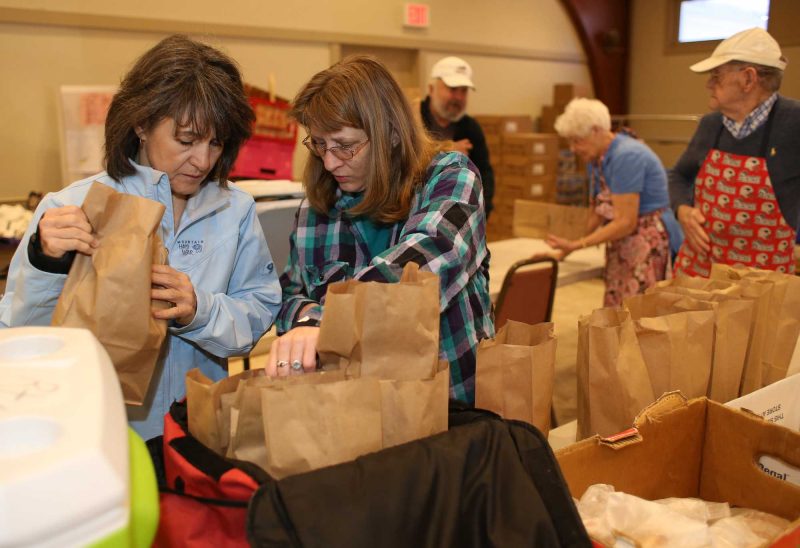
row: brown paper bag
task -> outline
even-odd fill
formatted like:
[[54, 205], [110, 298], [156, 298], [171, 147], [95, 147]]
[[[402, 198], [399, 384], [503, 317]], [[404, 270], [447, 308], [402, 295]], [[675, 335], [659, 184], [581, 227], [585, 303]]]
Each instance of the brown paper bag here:
[[401, 380], [380, 380], [382, 423], [382, 448], [390, 447], [446, 431], [448, 427], [448, 408], [450, 375], [448, 362], [441, 360], [438, 364], [437, 371], [431, 379]]
[[643, 358], [629, 311], [615, 308], [604, 308], [593, 311], [591, 315], [580, 318], [578, 336], [578, 438], [582, 439], [597, 433], [603, 436], [612, 435], [628, 428], [634, 418], [641, 410], [654, 401], [653, 392], [647, 367]]
[[709, 290], [695, 289], [689, 285], [684, 285], [684, 281], [697, 279], [686, 277], [677, 277], [649, 289], [648, 292], [665, 292], [686, 295], [695, 299], [716, 304], [716, 316], [714, 354], [708, 397], [719, 402], [727, 402], [738, 397], [742, 375], [747, 355], [748, 343], [751, 335], [754, 300], [734, 295], [741, 294], [741, 287], [725, 283], [725, 287], [718, 290]]
[[711, 279], [736, 283], [742, 289], [742, 296], [753, 299], [754, 305], [751, 336], [748, 345], [748, 351], [740, 388], [740, 395], [745, 395], [757, 390], [763, 386], [763, 380], [768, 370], [764, 361], [767, 339], [771, 337], [770, 332], [775, 330], [777, 326], [777, 318], [772, 317], [771, 313], [772, 303], [772, 293], [775, 286], [774, 282], [764, 279], [742, 278], [733, 267], [728, 265], [712, 264]]
[[164, 264], [166, 257], [157, 231], [165, 209], [161, 203], [136, 196], [117, 192], [106, 184], [94, 183], [87, 194], [82, 207], [100, 243], [93, 256], [77, 253], [50, 322], [55, 326], [87, 328], [96, 336], [108, 353], [119, 377], [125, 402], [129, 404], [140, 405], [144, 402], [166, 333], [167, 321], [153, 319], [152, 308], [169, 306], [164, 301], [151, 301], [151, 268], [153, 263]]
[[655, 398], [667, 392], [678, 390], [687, 398], [701, 397], [706, 395], [710, 385], [715, 338], [716, 304], [673, 293], [657, 292], [648, 294], [632, 296], [624, 300], [624, 305], [631, 313], [643, 358], [647, 366]]
[[[361, 454], [444, 431], [447, 427], [447, 406], [449, 391], [449, 369], [446, 362], [439, 362], [439, 281], [437, 275], [419, 270], [418, 265], [411, 263], [406, 265], [399, 283], [360, 282], [353, 280], [331, 285], [328, 289], [318, 343], [321, 364], [339, 366], [346, 376], [346, 380], [309, 386], [300, 381], [286, 385], [272, 384], [260, 391], [266, 451], [266, 470], [276, 478], [352, 459]], [[237, 437], [241, 431], [243, 415], [240, 410]]]
[[[767, 385], [785, 378], [800, 334], [800, 277], [767, 270], [719, 265], [715, 267], [718, 275], [723, 276], [730, 280], [750, 279], [755, 280], [767, 280], [774, 284], [770, 302], [769, 325], [766, 330], [763, 356], [762, 385]], [[712, 267], [712, 277], [715, 272]]]
[[188, 423], [189, 432], [204, 445], [219, 454], [224, 455], [229, 442], [230, 433], [230, 412], [223, 413], [221, 401], [224, 395], [235, 393], [241, 381], [256, 377], [264, 377], [267, 372], [263, 369], [254, 369], [214, 382], [209, 379], [198, 369], [191, 369], [185, 376], [186, 388]]
[[535, 425], [545, 436], [549, 433], [555, 366], [556, 339], [551, 322], [532, 325], [510, 320], [497, 333], [495, 339], [482, 340], [477, 351], [476, 378], [476, 407], [487, 409], [495, 412], [507, 419], [521, 420]]
[[237, 387], [230, 409], [230, 439], [226, 457], [251, 462], [266, 470], [267, 466], [267, 453], [262, 408], [262, 389], [273, 385], [284, 386], [290, 386], [301, 384], [333, 383], [345, 380], [345, 370], [334, 370], [332, 371], [321, 371], [302, 375], [279, 378], [272, 378], [264, 376], [258, 376], [242, 380]]
[[450, 380], [448, 362], [438, 362], [439, 304], [439, 283], [436, 275], [418, 271], [417, 265], [408, 265], [398, 284], [349, 281], [332, 285], [328, 291], [318, 347], [324, 367], [333, 366], [331, 370], [276, 379], [257, 377], [242, 379], [233, 391], [234, 380], [223, 381], [214, 388], [195, 378], [186, 379], [192, 390], [191, 399], [198, 391], [208, 407], [229, 417], [218, 421], [217, 432], [207, 438], [223, 450], [226, 431], [229, 441], [226, 456], [255, 463], [277, 478], [353, 459], [359, 455], [441, 432], [447, 429], [447, 412]]
[[380, 450], [382, 446], [381, 390], [379, 378], [363, 377], [330, 383], [285, 385], [276, 383], [261, 389], [261, 397], [266, 453], [266, 471], [276, 479], [352, 460], [364, 454]]
[[419, 270], [417, 263], [407, 263], [399, 283], [362, 282], [354, 280], [331, 284], [326, 294], [325, 309], [317, 346], [321, 363], [325, 366], [345, 361], [352, 377], [369, 376], [394, 380], [414, 380], [432, 377], [436, 369], [438, 360], [440, 319], [439, 308], [439, 279], [434, 273]]

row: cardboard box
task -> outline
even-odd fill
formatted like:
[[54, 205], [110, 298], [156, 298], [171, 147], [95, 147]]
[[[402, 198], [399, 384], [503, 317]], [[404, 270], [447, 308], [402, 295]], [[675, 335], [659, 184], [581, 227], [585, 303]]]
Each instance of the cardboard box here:
[[486, 237], [488, 241], [494, 241], [512, 238], [511, 224], [501, 216], [497, 215], [493, 212], [488, 221], [486, 231]]
[[487, 146], [490, 150], [490, 152], [493, 148], [499, 150], [501, 146], [501, 138], [500, 134], [485, 134], [485, 139]]
[[502, 146], [504, 161], [506, 156], [515, 156], [538, 157], [547, 156], [558, 159], [558, 138], [556, 134], [536, 133], [519, 133], [515, 134], [503, 134]]
[[735, 410], [703, 397], [687, 401], [677, 391], [667, 394], [646, 409], [636, 418], [633, 428], [613, 438], [592, 437], [557, 451], [556, 456], [572, 496], [579, 498], [590, 485], [600, 483], [611, 484], [617, 490], [650, 500], [672, 497], [698, 497], [708, 501], [727, 502], [734, 506], [752, 508], [777, 515], [792, 521], [791, 526], [770, 546], [779, 547], [799, 546], [800, 542], [800, 488], [767, 475], [757, 467], [755, 461], [759, 455], [769, 454], [795, 466], [800, 466], [800, 434], [751, 414]]
[[585, 234], [589, 212], [589, 208], [559, 205], [527, 200], [517, 200], [514, 205], [513, 226], [513, 234], [517, 237], [544, 239], [548, 234], [553, 234], [570, 239], [577, 239]]
[[[796, 374], [729, 402], [724, 405], [737, 409], [743, 409], [760, 416], [769, 422], [781, 425], [795, 432], [800, 432], [800, 375]], [[792, 467], [765, 454], [759, 458], [758, 465], [763, 471], [778, 479], [800, 486], [800, 468]]]
[[487, 147], [489, 154], [489, 159], [491, 164], [497, 172], [497, 167], [501, 165], [502, 149], [502, 145], [501, 136], [498, 134], [486, 134], [485, 136]]
[[561, 112], [572, 99], [580, 97], [591, 97], [592, 95], [589, 86], [581, 84], [571, 83], [560, 83], [553, 86], [553, 105]]
[[514, 203], [515, 199], [504, 196], [494, 196], [493, 205], [492, 218], [498, 217], [504, 219], [510, 230], [514, 211]]
[[[513, 196], [522, 199], [547, 200], [551, 199], [555, 193], [555, 186], [556, 180], [555, 175], [533, 176], [511, 176], [503, 174], [501, 181], [503, 188], [510, 192], [506, 195], [509, 197]], [[500, 185], [496, 185], [496, 193], [499, 186]]]
[[562, 110], [555, 106], [547, 105], [542, 106], [539, 123], [538, 131], [541, 133], [555, 133], [555, 127], [554, 127], [556, 118], [562, 113]]
[[473, 117], [480, 125], [485, 135], [493, 134], [498, 135], [505, 133], [533, 132], [533, 120], [531, 116], [527, 115], [475, 115]]
[[503, 162], [500, 166], [499, 171], [505, 175], [520, 177], [557, 176], [558, 172], [558, 161], [556, 158], [546, 157], [540, 159], [533, 157], [503, 155]]

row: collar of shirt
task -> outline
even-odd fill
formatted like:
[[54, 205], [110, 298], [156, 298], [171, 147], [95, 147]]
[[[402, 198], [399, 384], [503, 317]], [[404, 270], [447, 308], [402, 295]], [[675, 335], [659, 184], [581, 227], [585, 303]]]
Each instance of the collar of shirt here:
[[723, 124], [735, 139], [740, 140], [750, 135], [765, 123], [771, 110], [777, 99], [777, 93], [773, 93], [772, 95], [756, 107], [741, 123], [737, 123], [733, 120], [723, 115], [722, 120]]

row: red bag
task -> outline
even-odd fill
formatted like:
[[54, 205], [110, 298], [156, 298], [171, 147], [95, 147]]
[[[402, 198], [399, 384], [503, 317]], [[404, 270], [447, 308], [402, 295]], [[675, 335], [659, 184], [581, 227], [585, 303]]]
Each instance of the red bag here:
[[153, 458], [160, 490], [160, 519], [154, 547], [192, 546], [203, 547], [248, 547], [245, 528], [248, 504], [255, 490], [270, 478], [264, 471], [252, 464], [221, 457], [203, 445], [189, 434], [186, 400], [173, 403], [165, 419], [164, 435], [148, 441], [148, 447]]
[[240, 150], [236, 161], [230, 173], [230, 177], [264, 179], [292, 179], [292, 162], [297, 136], [297, 122], [287, 115], [290, 108], [289, 102], [281, 98], [269, 96], [268, 92], [246, 84], [246, 92], [256, 117], [252, 137], [244, 143]]

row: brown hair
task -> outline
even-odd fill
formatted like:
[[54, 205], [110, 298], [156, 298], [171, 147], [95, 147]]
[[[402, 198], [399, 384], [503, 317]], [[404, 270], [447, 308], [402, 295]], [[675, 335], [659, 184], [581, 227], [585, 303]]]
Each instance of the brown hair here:
[[[346, 126], [363, 130], [369, 140], [369, 162], [364, 198], [357, 206], [348, 211], [352, 215], [367, 215], [376, 222], [393, 223], [407, 218], [415, 190], [421, 183], [434, 152], [430, 139], [414, 116], [408, 101], [396, 81], [382, 63], [372, 56], [349, 56], [331, 67], [316, 74], [295, 97], [290, 113], [303, 127], [325, 132], [335, 132]], [[311, 154], [307, 161], [304, 174], [304, 185], [310, 205], [319, 212], [326, 214], [335, 203], [338, 185], [331, 174], [325, 169], [321, 157]]]
[[105, 125], [105, 161], [108, 174], [117, 180], [136, 171], [129, 161], [136, 157], [140, 141], [134, 129], [140, 127], [147, 132], [165, 118], [172, 118], [178, 124], [189, 124], [200, 136], [207, 137], [214, 131], [218, 140], [223, 144], [223, 151], [217, 163], [210, 172], [207, 180], [216, 180], [224, 187], [241, 145], [250, 136], [254, 115], [245, 95], [241, 75], [234, 60], [216, 49], [181, 35], [174, 35], [164, 39], [138, 59], [121, 83], [119, 90], [112, 99]]

